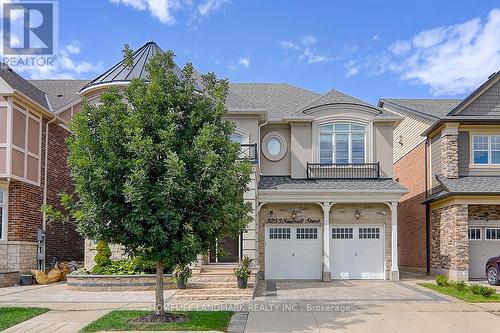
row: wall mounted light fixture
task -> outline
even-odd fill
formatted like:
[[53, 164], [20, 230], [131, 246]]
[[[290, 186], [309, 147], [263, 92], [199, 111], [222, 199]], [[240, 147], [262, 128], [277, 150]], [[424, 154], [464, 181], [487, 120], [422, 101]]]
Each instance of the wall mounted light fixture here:
[[295, 220], [296, 218], [296, 212], [294, 209], [292, 212], [292, 219]]
[[356, 209], [355, 212], [355, 219], [358, 220], [360, 219], [361, 211], [360, 213], [359, 209]]

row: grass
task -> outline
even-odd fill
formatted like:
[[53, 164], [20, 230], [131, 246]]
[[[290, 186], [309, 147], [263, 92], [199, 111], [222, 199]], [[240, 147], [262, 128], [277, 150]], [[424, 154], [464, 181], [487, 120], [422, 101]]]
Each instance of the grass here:
[[116, 310], [107, 314], [83, 328], [81, 332], [90, 332], [118, 330], [126, 331], [129, 330], [145, 330], [150, 331], [167, 330], [184, 331], [182, 330], [201, 331], [226, 331], [233, 313], [229, 312], [194, 311], [186, 312], [177, 312], [186, 316], [186, 320], [179, 323], [129, 323], [128, 320], [151, 314], [151, 311], [125, 310]]
[[419, 283], [419, 285], [446, 295], [451, 296], [469, 303], [492, 302], [500, 302], [500, 294], [495, 294], [491, 297], [487, 298], [481, 295], [477, 295], [472, 293], [468, 288], [462, 291], [460, 291], [452, 287], [445, 287], [432, 283]]
[[0, 307], [0, 331], [4, 330], [10, 327], [32, 318], [51, 310], [46, 308], [34, 308], [12, 307]]

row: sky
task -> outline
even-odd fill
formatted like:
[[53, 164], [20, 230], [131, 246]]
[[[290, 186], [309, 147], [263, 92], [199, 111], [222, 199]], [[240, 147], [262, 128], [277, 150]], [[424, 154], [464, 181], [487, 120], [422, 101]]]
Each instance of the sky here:
[[[191, 61], [200, 72], [212, 72], [233, 82], [284, 82], [322, 93], [333, 88], [373, 103], [382, 97], [413, 98], [462, 98], [483, 83], [489, 75], [500, 69], [500, 0], [410, 1], [354, 0], [348, 1], [248, 0], [59, 0], [59, 68], [54, 70], [21, 71], [26, 78], [94, 78], [120, 60], [122, 47], [127, 42], [134, 50], [152, 39], [164, 50], [173, 50], [179, 66]], [[11, 2], [16, 0], [0, 0], [0, 3]]]

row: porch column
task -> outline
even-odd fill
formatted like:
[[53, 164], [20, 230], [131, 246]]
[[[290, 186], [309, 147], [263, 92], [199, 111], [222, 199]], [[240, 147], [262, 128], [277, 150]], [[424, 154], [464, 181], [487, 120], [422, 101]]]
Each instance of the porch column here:
[[330, 239], [329, 218], [330, 208], [333, 203], [325, 202], [321, 204], [324, 214], [323, 223], [323, 264], [322, 281], [331, 281], [330, 256], [329, 258], [330, 250]]
[[397, 212], [398, 202], [390, 202], [391, 216], [391, 264], [390, 281], [399, 281], [398, 257], [398, 241], [397, 218]]

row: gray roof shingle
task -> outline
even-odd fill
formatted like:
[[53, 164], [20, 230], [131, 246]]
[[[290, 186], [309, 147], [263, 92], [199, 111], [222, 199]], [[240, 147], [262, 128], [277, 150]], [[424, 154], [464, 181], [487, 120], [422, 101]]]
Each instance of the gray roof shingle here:
[[5, 64], [0, 64], [0, 77], [2, 77], [9, 86], [25, 95], [33, 100], [48, 110], [51, 110], [50, 106], [49, 106], [46, 94], [41, 90], [31, 83], [19, 75], [13, 70]]
[[229, 89], [241, 97], [249, 101], [259, 107], [267, 109], [269, 118], [279, 118], [293, 115], [297, 111], [298, 107], [309, 103], [314, 99], [320, 96], [319, 94], [305, 89], [282, 83], [229, 83]]
[[445, 177], [441, 176], [437, 176], [438, 181], [442, 184], [447, 191], [451, 193], [500, 193], [500, 176], [486, 176], [462, 177], [455, 179], [449, 179]]
[[80, 100], [78, 93], [83, 86], [89, 82], [89, 80], [59, 79], [61, 80], [29, 80], [29, 82], [38, 88], [46, 93], [52, 106], [54, 111], [55, 111], [77, 100]]
[[459, 99], [402, 99], [388, 98], [384, 98], [380, 100], [383, 102], [388, 102], [397, 105], [415, 112], [421, 113], [435, 118], [443, 118], [452, 110], [463, 100]]
[[319, 180], [299, 179], [293, 179], [287, 176], [261, 176], [259, 184], [259, 190], [311, 190], [311, 189], [335, 191], [358, 191], [381, 192], [396, 192], [403, 193], [407, 191], [402, 185], [392, 179], [370, 180], [343, 180], [323, 179]]

